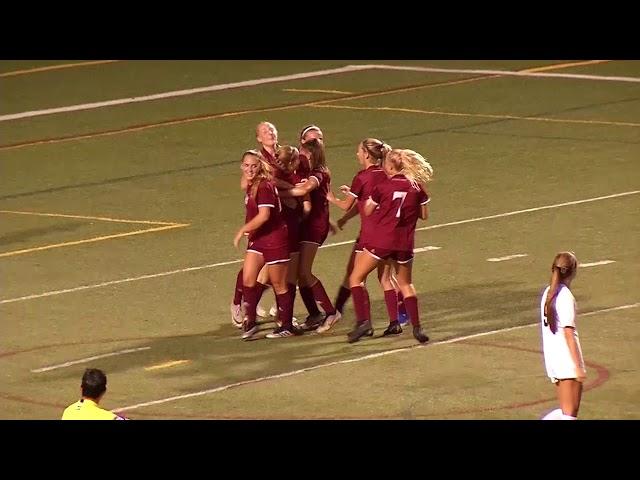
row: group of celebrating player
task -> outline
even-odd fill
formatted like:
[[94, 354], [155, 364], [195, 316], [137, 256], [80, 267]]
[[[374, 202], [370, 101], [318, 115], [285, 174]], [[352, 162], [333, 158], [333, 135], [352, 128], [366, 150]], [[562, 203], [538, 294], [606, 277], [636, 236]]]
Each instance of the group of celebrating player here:
[[[245, 192], [246, 218], [233, 240], [236, 248], [244, 236], [249, 237], [242, 269], [238, 272], [231, 313], [233, 323], [243, 330], [242, 339], [253, 339], [258, 331], [257, 316], [267, 314], [258, 304], [263, 293], [270, 284], [275, 294], [276, 304], [270, 313], [276, 317], [277, 328], [265, 336], [270, 339], [289, 337], [313, 330], [320, 334], [327, 332], [340, 320], [346, 301], [352, 295], [357, 322], [347, 339], [351, 343], [373, 334], [369, 298], [366, 286], [367, 276], [376, 268], [389, 316], [389, 325], [382, 336], [401, 334], [406, 319], [411, 322], [414, 337], [422, 344], [429, 340], [420, 325], [417, 296], [411, 278], [415, 230], [418, 218], [427, 220], [429, 196], [425, 185], [433, 176], [433, 169], [423, 156], [411, 149], [394, 149], [378, 139], [367, 138], [358, 143], [356, 154], [361, 170], [354, 176], [351, 186], [344, 185], [339, 188], [346, 198], [337, 198], [331, 189], [331, 174], [327, 165], [322, 130], [313, 124], [303, 128], [299, 138], [299, 146], [279, 145], [277, 128], [269, 122], [261, 122], [255, 130], [260, 149], [245, 150], [241, 158], [241, 187]], [[333, 303], [321, 282], [311, 271], [318, 248], [325, 242], [330, 231], [341, 229], [348, 220], [359, 214], [361, 227], [347, 266], [345, 278]], [[292, 315], [297, 288], [308, 312], [307, 320], [299, 325]], [[346, 212], [335, 225], [330, 219], [329, 209], [330, 202]]]

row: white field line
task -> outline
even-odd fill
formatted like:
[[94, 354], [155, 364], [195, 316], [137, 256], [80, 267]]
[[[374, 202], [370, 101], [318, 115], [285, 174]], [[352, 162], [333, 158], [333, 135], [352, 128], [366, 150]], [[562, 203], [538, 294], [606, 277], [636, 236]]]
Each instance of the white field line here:
[[[179, 269], [170, 271], [127, 278], [88, 285], [83, 285], [78, 287], [60, 290], [51, 291], [19, 297], [0, 300], [0, 304], [4, 304], [29, 300], [103, 287], [136, 281], [166, 276], [176, 274], [218, 267], [233, 264], [243, 263], [242, 259], [234, 260]], [[425, 230], [480, 221], [548, 209], [597, 201], [601, 200], [626, 196], [640, 193], [640, 190], [626, 192], [563, 203], [532, 208], [483, 217], [479, 217], [465, 220], [417, 228], [416, 231]], [[332, 243], [324, 245], [319, 248], [327, 248], [356, 242], [354, 240]]]
[[463, 69], [443, 68], [410, 66], [402, 66], [379, 64], [362, 65], [361, 66], [375, 69], [409, 71], [439, 73], [465, 73], [483, 75], [495, 75], [508, 76], [529, 77], [552, 78], [579, 79], [583, 80], [602, 81], [640, 83], [640, 77], [611, 76], [561, 73], [536, 72], [480, 69]]
[[487, 261], [490, 262], [500, 262], [509, 260], [517, 258], [526, 257], [529, 255], [527, 254], [512, 254], [514, 255], [510, 255], [501, 257], [488, 258]]
[[615, 263], [615, 261], [611, 260], [601, 260], [603, 261], [599, 261], [588, 263], [581, 263], [580, 262], [579, 267], [584, 268], [609, 264]]
[[249, 80], [237, 82], [213, 85], [203, 87], [159, 93], [150, 95], [116, 99], [112, 100], [88, 103], [38, 110], [28, 111], [10, 114], [0, 115], [0, 122], [31, 117], [60, 113], [94, 109], [125, 104], [144, 102], [191, 95], [196, 94], [240, 88], [279, 82], [323, 76], [355, 71], [371, 69], [370, 67], [355, 65], [349, 65], [344, 67], [307, 72]]
[[86, 363], [95, 360], [130, 353], [147, 350], [148, 350], [152, 347], [140, 347], [138, 348], [126, 349], [124, 350], [88, 357], [81, 359], [67, 362], [60, 364], [39, 368], [30, 371], [33, 373], [39, 373], [53, 370], [63, 368], [74, 365], [79, 364]]
[[[430, 348], [435, 346], [455, 343], [474, 338], [502, 333], [539, 325], [539, 321], [531, 324], [500, 329], [468, 335], [424, 345], [418, 344], [402, 348], [385, 351], [345, 360], [335, 361], [274, 375], [265, 376], [243, 381], [233, 383], [218, 387], [186, 394], [174, 396], [114, 409], [113, 412], [124, 412], [144, 407], [166, 403], [174, 401], [206, 395], [223, 391], [242, 386], [277, 379], [294, 376], [311, 371], [338, 365], [353, 363], [411, 350], [418, 348]], [[640, 303], [626, 305], [588, 312], [580, 316], [586, 316], [618, 310], [633, 308], [640, 306]]]
[[414, 253], [437, 250], [441, 249], [443, 247], [433, 246], [426, 246], [424, 247], [414, 248]]
[[592, 202], [613, 198], [616, 198], [640, 193], [640, 190], [636, 190], [603, 196], [568, 202], [520, 210], [487, 216], [452, 222], [417, 228], [416, 231], [428, 230], [450, 226], [482, 221], [490, 219], [499, 218], [548, 209], [552, 209], [567, 206], [575, 205]]
[[60, 113], [94, 109], [118, 105], [158, 100], [209, 92], [227, 90], [279, 82], [351, 72], [376, 69], [439, 73], [458, 73], [486, 75], [579, 79], [597, 81], [631, 82], [640, 84], [640, 78], [635, 77], [610, 76], [577, 74], [497, 70], [440, 68], [411, 66], [400, 66], [380, 64], [372, 64], [368, 65], [348, 65], [344, 67], [249, 80], [174, 91], [165, 92], [149, 95], [72, 105], [68, 106], [22, 112], [0, 115], [0, 122], [18, 119]]

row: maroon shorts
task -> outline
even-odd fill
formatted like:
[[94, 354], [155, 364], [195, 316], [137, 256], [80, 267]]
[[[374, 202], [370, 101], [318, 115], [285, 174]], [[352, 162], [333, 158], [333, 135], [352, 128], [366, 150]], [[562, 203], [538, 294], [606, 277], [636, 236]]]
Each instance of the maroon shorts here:
[[262, 255], [266, 264], [273, 264], [290, 261], [289, 249], [287, 244], [283, 246], [274, 248], [264, 248], [254, 243], [249, 243], [247, 248], [247, 252], [251, 252], [256, 253]]
[[393, 260], [401, 264], [408, 263], [413, 260], [413, 251], [395, 250], [386, 249], [375, 247], [369, 245], [365, 245], [364, 248], [365, 252], [379, 260]]
[[300, 238], [300, 222], [296, 219], [287, 219], [288, 235], [288, 243], [289, 253], [298, 253], [300, 250], [299, 246]]
[[326, 226], [320, 227], [303, 223], [300, 228], [300, 242], [315, 243], [313, 244], [322, 245], [328, 236], [329, 228], [328, 223]]

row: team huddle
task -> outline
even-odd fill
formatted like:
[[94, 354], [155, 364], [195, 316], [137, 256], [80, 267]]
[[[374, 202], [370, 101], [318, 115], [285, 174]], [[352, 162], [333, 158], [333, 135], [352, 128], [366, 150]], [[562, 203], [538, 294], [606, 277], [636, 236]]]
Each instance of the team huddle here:
[[[261, 122], [255, 130], [260, 149], [245, 150], [241, 158], [241, 187], [245, 192], [246, 218], [233, 240], [236, 248], [245, 235], [248, 241], [243, 267], [238, 273], [231, 311], [232, 323], [243, 330], [242, 339], [253, 339], [258, 331], [257, 317], [260, 299], [269, 285], [274, 289], [276, 304], [270, 311], [276, 318], [277, 329], [265, 336], [270, 339], [290, 337], [314, 330], [320, 334], [327, 333], [341, 318], [345, 304], [352, 295], [357, 322], [347, 339], [351, 343], [373, 334], [366, 278], [373, 270], [377, 270], [389, 317], [389, 325], [382, 336], [402, 334], [402, 323], [410, 320], [415, 339], [422, 343], [429, 341], [420, 324], [418, 302], [411, 278], [415, 230], [418, 218], [427, 220], [429, 196], [426, 186], [433, 176], [433, 168], [419, 153], [408, 149], [394, 149], [378, 139], [368, 138], [358, 143], [356, 154], [361, 169], [354, 177], [351, 186], [344, 185], [339, 188], [346, 198], [337, 198], [331, 189], [331, 173], [327, 165], [322, 130], [313, 124], [301, 130], [299, 146], [279, 145], [277, 128], [269, 122]], [[342, 229], [348, 220], [359, 215], [361, 220], [360, 231], [347, 265], [345, 278], [334, 302], [329, 298], [321, 281], [311, 271], [318, 250], [330, 233]], [[301, 325], [292, 316], [297, 289], [309, 314]], [[330, 202], [346, 212], [335, 224], [329, 217]]]

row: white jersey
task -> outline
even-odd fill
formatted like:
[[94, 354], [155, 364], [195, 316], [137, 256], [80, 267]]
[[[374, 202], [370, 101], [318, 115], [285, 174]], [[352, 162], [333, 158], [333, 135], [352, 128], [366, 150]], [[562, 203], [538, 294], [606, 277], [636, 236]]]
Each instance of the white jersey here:
[[562, 284], [554, 301], [557, 313], [557, 330], [555, 334], [551, 331], [544, 313], [544, 309], [547, 293], [550, 287], [546, 288], [542, 295], [540, 306], [543, 351], [547, 374], [554, 382], [558, 379], [576, 378], [576, 366], [572, 358], [565, 336], [564, 327], [572, 327], [573, 333], [577, 347], [579, 357], [580, 367], [584, 369], [584, 363], [581, 348], [575, 323], [576, 311], [576, 304], [575, 299], [569, 288]]

